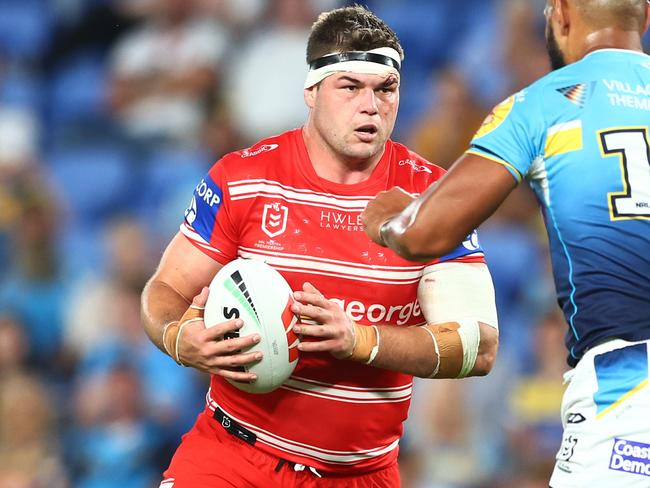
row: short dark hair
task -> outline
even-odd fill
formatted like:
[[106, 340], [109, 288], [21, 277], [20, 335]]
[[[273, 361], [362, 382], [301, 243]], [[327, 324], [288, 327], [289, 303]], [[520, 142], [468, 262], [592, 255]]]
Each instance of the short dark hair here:
[[369, 10], [359, 5], [349, 6], [321, 13], [312, 26], [306, 52], [306, 59], [308, 64], [318, 58], [331, 53], [354, 51], [366, 51], [382, 47], [390, 47], [394, 49], [400, 54], [400, 59], [405, 57], [397, 35], [388, 25]]
[[609, 27], [627, 31], [639, 31], [643, 29], [645, 21], [645, 15], [647, 4], [647, 0], [578, 0], [576, 4], [585, 21], [593, 28], [601, 29]]

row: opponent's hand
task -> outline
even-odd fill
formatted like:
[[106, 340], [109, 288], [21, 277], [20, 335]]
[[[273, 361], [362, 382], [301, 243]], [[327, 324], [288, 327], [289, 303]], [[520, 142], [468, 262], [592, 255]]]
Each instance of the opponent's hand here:
[[258, 351], [245, 353], [241, 351], [251, 347], [260, 341], [259, 333], [242, 337], [230, 338], [223, 338], [226, 334], [238, 331], [243, 325], [243, 321], [239, 319], [232, 319], [207, 328], [203, 320], [204, 309], [210, 290], [205, 286], [199, 295], [195, 296], [191, 305], [180, 320], [181, 325], [186, 322], [185, 326], [180, 331], [177, 350], [179, 362], [205, 372], [222, 376], [236, 381], [250, 383], [257, 379], [256, 374], [242, 372], [240, 367], [254, 363], [262, 359], [262, 353]]
[[361, 215], [362, 224], [366, 233], [371, 240], [380, 245], [386, 247], [386, 244], [381, 237], [380, 232], [381, 226], [387, 221], [403, 211], [414, 199], [414, 197], [399, 187], [394, 187], [387, 191], [383, 191], [377, 194], [374, 199], [369, 202]]
[[352, 321], [338, 304], [325, 298], [319, 290], [309, 283], [303, 283], [303, 292], [294, 292], [294, 297], [296, 301], [292, 306], [292, 311], [300, 316], [304, 316], [315, 321], [319, 325], [310, 325], [303, 323], [299, 323], [294, 326], [294, 332], [305, 337], [318, 339], [314, 341], [301, 342], [298, 346], [298, 350], [305, 352], [328, 352], [337, 359], [344, 359], [351, 356], [355, 342], [355, 334], [354, 325]]

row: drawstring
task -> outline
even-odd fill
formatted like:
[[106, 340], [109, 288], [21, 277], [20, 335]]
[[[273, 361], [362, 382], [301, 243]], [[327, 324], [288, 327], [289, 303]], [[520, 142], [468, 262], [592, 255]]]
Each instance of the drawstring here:
[[306, 469], [308, 469], [311, 473], [320, 478], [322, 478], [322, 476], [315, 468], [301, 464], [294, 464], [293, 467], [294, 471], [298, 472], [302, 472]]

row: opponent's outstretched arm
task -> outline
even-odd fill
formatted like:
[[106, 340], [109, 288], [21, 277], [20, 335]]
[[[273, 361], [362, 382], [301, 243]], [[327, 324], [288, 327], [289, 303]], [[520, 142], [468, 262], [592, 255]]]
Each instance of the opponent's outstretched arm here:
[[293, 306], [293, 312], [314, 321], [317, 325], [299, 323], [293, 328], [296, 333], [318, 340], [300, 342], [298, 348], [305, 352], [330, 352], [335, 358], [352, 360], [425, 378], [454, 378], [485, 375], [492, 369], [498, 346], [498, 328], [493, 285], [486, 264], [449, 262], [436, 265], [422, 278], [418, 290], [418, 300], [428, 324], [408, 328], [391, 325], [364, 326], [354, 323], [346, 314], [339, 304], [329, 300], [310, 284], [306, 282], [302, 292], [293, 293], [297, 301]]
[[447, 254], [463, 241], [466, 237], [494, 212], [518, 183], [504, 166], [474, 154], [464, 154], [452, 167], [449, 172], [414, 200], [398, 188], [379, 193], [367, 206], [362, 215], [365, 231], [374, 242], [392, 249], [401, 256], [414, 261], [427, 261]]

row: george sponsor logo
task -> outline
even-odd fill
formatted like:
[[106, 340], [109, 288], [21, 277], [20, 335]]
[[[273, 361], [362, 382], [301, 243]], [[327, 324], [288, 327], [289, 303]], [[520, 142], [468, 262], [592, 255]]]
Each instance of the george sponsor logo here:
[[246, 149], [241, 152], [241, 158], [245, 158], [255, 156], [260, 154], [264, 152], [269, 152], [278, 148], [280, 146], [277, 144], [264, 144], [255, 149], [250, 148]]
[[358, 212], [350, 213], [331, 210], [322, 210], [320, 218], [320, 227], [325, 229], [346, 231], [351, 232], [356, 232], [363, 231], [363, 225], [361, 219], [361, 214]]
[[609, 469], [634, 474], [645, 476], [650, 476], [650, 444], [642, 443], [619, 438], [615, 438], [610, 461]]
[[426, 172], [431, 174], [432, 170], [429, 168], [425, 166], [417, 164], [416, 160], [410, 159], [406, 159], [404, 160], [400, 160], [397, 165], [401, 166], [408, 165], [412, 167], [414, 171], [419, 172]]
[[265, 204], [263, 210], [262, 222], [261, 227], [264, 233], [271, 238], [278, 236], [285, 232], [287, 226], [288, 214], [288, 207], [276, 202], [277, 203]]
[[566, 424], [578, 424], [584, 422], [586, 419], [586, 417], [580, 413], [568, 413], [566, 422], [568, 423]]
[[375, 323], [393, 323], [397, 325], [403, 325], [409, 322], [412, 318], [421, 316], [421, 310], [417, 300], [403, 305], [386, 306], [382, 304], [371, 304], [367, 306], [363, 303], [359, 301], [352, 301], [346, 302], [344, 299], [332, 298], [330, 300], [340, 305], [341, 307], [352, 320], [357, 321], [361, 321], [372, 324]]

